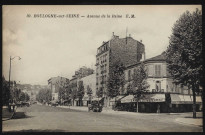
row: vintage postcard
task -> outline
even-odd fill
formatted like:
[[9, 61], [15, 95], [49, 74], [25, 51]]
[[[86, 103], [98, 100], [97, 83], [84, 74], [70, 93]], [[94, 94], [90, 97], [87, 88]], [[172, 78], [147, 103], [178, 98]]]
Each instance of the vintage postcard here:
[[2, 53], [3, 59], [2, 82], [3, 86], [2, 91], [2, 131], [5, 132], [203, 132], [203, 127], [202, 84], [201, 80], [202, 72], [202, 5], [4, 5], [2, 9], [3, 27], [2, 31], [3, 35]]

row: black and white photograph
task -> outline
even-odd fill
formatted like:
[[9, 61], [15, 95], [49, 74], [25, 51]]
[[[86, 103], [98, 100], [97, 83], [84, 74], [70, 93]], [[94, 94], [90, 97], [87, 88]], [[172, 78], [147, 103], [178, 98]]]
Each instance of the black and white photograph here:
[[202, 5], [185, 5], [2, 5], [2, 133], [13, 132], [203, 132], [203, 95], [202, 78], [203, 74], [202, 65]]

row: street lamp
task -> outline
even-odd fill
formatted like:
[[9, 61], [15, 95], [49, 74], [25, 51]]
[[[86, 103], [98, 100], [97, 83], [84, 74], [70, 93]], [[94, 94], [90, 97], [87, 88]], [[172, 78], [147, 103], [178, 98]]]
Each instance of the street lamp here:
[[13, 57], [13, 59], [10, 55], [10, 62], [9, 75], [9, 91], [11, 91], [10, 87], [10, 83], [11, 71], [11, 61], [16, 58], [18, 57], [20, 61], [21, 58], [18, 56]]

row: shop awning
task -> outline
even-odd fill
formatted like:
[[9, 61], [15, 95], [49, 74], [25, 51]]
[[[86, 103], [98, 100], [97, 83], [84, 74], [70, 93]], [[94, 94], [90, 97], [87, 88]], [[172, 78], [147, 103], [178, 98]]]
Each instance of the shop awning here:
[[115, 100], [115, 97], [110, 100], [110, 102], [114, 102], [120, 100], [124, 97], [126, 96], [117, 96]]
[[[196, 102], [197, 104], [201, 104], [202, 103], [202, 99], [201, 96], [196, 96]], [[191, 96], [192, 104], [193, 102], [193, 96]]]
[[192, 100], [190, 95], [186, 95], [174, 94], [170, 94], [171, 98], [171, 103], [174, 104], [192, 104], [193, 102], [193, 100]]
[[101, 98], [96, 98], [96, 97], [92, 99], [92, 101], [96, 100], [94, 101], [99, 101], [103, 99], [103, 97]]
[[121, 99], [121, 103], [127, 103], [134, 102], [134, 96], [132, 95], [127, 95], [129, 96], [125, 96], [125, 97]]
[[191, 96], [189, 95], [183, 95], [184, 101], [185, 102], [187, 103], [185, 104], [192, 104], [194, 102], [191, 100]]
[[[146, 94], [138, 101], [141, 102], [165, 102], [165, 94]], [[134, 97], [134, 95], [129, 95], [121, 99], [121, 103], [138, 102], [137, 101]]]
[[146, 96], [145, 94], [143, 98], [138, 101], [141, 102], [165, 102], [165, 94], [146, 94]]

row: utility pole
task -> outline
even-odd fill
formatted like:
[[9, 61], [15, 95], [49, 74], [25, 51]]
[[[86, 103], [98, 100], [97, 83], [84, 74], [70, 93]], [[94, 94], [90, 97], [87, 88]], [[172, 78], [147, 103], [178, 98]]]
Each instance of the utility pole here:
[[10, 55], [10, 60], [9, 73], [9, 100], [11, 97], [10, 98], [11, 92], [11, 87], [10, 83], [11, 75], [11, 62], [14, 58], [18, 57], [20, 61], [21, 58], [18, 56], [13, 57], [13, 59]]

